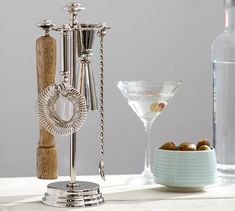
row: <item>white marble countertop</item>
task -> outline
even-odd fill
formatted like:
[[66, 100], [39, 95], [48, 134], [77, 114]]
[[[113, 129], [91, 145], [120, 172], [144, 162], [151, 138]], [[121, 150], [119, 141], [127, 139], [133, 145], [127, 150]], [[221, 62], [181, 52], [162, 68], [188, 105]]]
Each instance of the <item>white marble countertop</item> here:
[[[0, 211], [31, 211], [38, 210], [42, 211], [71, 210], [87, 210], [96, 211], [100, 210], [119, 211], [153, 211], [157, 210], [164, 211], [181, 211], [188, 210], [192, 211], [196, 210], [205, 211], [235, 211], [235, 184], [226, 185], [218, 184], [205, 188], [205, 190], [200, 192], [189, 193], [170, 192], [164, 187], [160, 185], [134, 186], [125, 185], [125, 179], [131, 175], [111, 175], [106, 177], [106, 182], [104, 182], [97, 176], [79, 176], [77, 180], [96, 182], [101, 185], [101, 190], [105, 199], [105, 203], [99, 206], [86, 208], [56, 208], [47, 206], [41, 203], [41, 198], [46, 190], [46, 185], [52, 181], [48, 180], [41, 180], [32, 177], [16, 178], [0, 178]], [[57, 181], [68, 180], [68, 177], [60, 177]]]

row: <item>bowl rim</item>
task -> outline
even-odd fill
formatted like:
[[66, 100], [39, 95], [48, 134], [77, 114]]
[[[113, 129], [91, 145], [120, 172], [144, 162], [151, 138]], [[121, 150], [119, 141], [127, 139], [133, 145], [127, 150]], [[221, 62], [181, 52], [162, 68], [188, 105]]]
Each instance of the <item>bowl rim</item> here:
[[186, 154], [199, 153], [197, 154], [210, 153], [215, 152], [215, 150], [212, 146], [211, 149], [212, 150], [208, 150], [196, 151], [198, 150], [194, 151], [186, 151], [172, 150], [161, 149], [158, 147], [156, 147], [155, 150], [158, 151], [163, 151], [167, 153], [177, 153]]

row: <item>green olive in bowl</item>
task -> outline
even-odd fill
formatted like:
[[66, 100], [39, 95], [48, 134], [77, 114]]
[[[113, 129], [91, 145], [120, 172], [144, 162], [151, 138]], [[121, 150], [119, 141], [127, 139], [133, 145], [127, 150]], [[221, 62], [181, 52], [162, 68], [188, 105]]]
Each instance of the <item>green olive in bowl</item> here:
[[212, 149], [207, 145], [201, 145], [197, 150], [199, 151], [210, 150]]
[[168, 142], [167, 142], [161, 145], [159, 149], [170, 150], [175, 150], [176, 146], [174, 143], [175, 142], [170, 141]]
[[199, 150], [199, 148], [203, 145], [207, 145], [210, 149], [210, 144], [208, 140], [206, 139], [202, 139], [198, 141], [197, 146], [197, 150]]
[[194, 144], [190, 142], [184, 142], [180, 144], [179, 147], [179, 151], [196, 151], [196, 147], [195, 144]]

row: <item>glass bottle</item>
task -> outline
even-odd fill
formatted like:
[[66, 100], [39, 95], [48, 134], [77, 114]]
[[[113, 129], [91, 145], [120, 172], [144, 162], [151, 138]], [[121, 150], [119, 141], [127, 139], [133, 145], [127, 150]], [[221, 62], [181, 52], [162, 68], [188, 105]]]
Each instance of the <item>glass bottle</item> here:
[[213, 143], [216, 150], [218, 171], [219, 171], [219, 175], [224, 181], [235, 182], [235, 0], [224, 0], [225, 14], [225, 25], [224, 32], [217, 37], [213, 42], [211, 51], [213, 71]]

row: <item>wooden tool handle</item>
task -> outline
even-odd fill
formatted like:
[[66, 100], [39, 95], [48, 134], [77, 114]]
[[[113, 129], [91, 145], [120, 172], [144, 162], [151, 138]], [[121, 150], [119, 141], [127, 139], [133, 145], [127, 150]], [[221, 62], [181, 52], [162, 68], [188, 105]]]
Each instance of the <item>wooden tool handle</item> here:
[[[49, 36], [42, 36], [36, 40], [36, 54], [37, 76], [38, 90], [38, 94], [50, 85], [55, 83], [56, 63], [56, 40]], [[40, 125], [40, 136], [37, 149], [37, 177], [41, 179], [54, 179], [58, 177], [57, 162], [57, 156], [56, 147], [53, 135], [48, 132], [42, 127]]]

